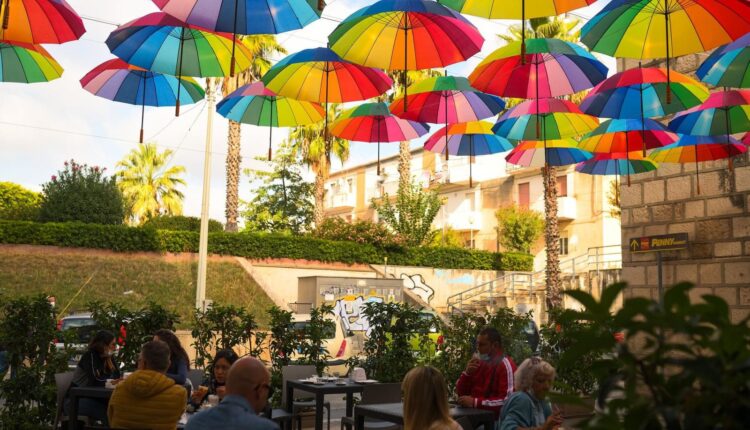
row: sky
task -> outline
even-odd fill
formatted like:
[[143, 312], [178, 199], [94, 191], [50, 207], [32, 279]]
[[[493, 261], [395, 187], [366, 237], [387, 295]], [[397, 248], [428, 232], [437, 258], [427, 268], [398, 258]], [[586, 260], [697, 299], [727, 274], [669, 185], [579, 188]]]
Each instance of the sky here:
[[[151, 0], [105, 1], [99, 0], [67, 0], [84, 21], [87, 31], [80, 40], [60, 45], [44, 45], [65, 70], [61, 78], [47, 83], [30, 84], [0, 83], [0, 181], [11, 181], [36, 191], [62, 168], [65, 160], [74, 159], [78, 162], [107, 168], [113, 174], [117, 162], [138, 145], [140, 122], [140, 107], [110, 101], [93, 95], [81, 88], [79, 81], [86, 73], [101, 63], [114, 57], [103, 42], [116, 26], [158, 10]], [[180, 117], [174, 117], [174, 107], [146, 108], [145, 141], [156, 143], [160, 150], [170, 149], [174, 152], [172, 163], [186, 167], [184, 215], [200, 217], [208, 109], [205, 100], [193, 105], [182, 105]], [[278, 35], [278, 41], [291, 53], [304, 49], [325, 46], [328, 35], [340, 21], [361, 7], [371, 4], [376, 0], [329, 0], [321, 19], [300, 30]], [[214, 112], [211, 153], [210, 217], [224, 222], [225, 164], [227, 141], [227, 120]], [[449, 74], [467, 76], [482, 59], [501, 45], [498, 35], [515, 21], [491, 21], [480, 18], [467, 17], [478, 27], [486, 40], [481, 52], [465, 62], [448, 67]], [[268, 128], [242, 125], [242, 168], [268, 170], [268, 164], [254, 159], [267, 154]], [[343, 167], [350, 167], [375, 159], [377, 146], [354, 142], [351, 146], [351, 157]], [[574, 12], [576, 17], [586, 18], [594, 15], [609, 0], [600, 0], [594, 5]], [[251, 200], [253, 190], [248, 178], [243, 175], [240, 184], [240, 199]], [[276, 129], [273, 134], [274, 147], [288, 135], [288, 129]], [[397, 154], [399, 145], [382, 145], [382, 157]], [[599, 56], [613, 73], [613, 59]], [[334, 161], [334, 170], [343, 166]], [[421, 141], [414, 141], [413, 146], [421, 145]]]

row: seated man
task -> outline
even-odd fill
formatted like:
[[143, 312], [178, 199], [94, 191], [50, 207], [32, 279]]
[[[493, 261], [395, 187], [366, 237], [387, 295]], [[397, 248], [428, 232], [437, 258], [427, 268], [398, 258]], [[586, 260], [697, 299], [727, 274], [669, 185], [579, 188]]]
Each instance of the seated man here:
[[251, 357], [246, 357], [236, 361], [231, 367], [226, 378], [226, 394], [222, 402], [217, 406], [200, 412], [193, 416], [188, 422], [185, 430], [219, 429], [232, 430], [248, 429], [259, 430], [279, 430], [277, 424], [268, 419], [256, 415], [265, 408], [268, 398], [270, 386], [270, 374], [263, 364], [258, 359]]
[[478, 408], [493, 411], [496, 421], [500, 414], [504, 401], [514, 392], [514, 374], [516, 367], [511, 358], [504, 355], [501, 336], [494, 327], [484, 327], [477, 337], [477, 352], [467, 365], [456, 384], [456, 391], [459, 396], [458, 402], [461, 406]]
[[164, 341], [149, 341], [143, 345], [138, 362], [138, 370], [134, 372], [125, 380], [117, 384], [108, 406], [108, 415], [110, 427], [161, 430], [174, 430], [187, 405], [187, 393], [184, 387], [175, 384], [173, 380], [165, 376], [170, 364], [170, 349]]

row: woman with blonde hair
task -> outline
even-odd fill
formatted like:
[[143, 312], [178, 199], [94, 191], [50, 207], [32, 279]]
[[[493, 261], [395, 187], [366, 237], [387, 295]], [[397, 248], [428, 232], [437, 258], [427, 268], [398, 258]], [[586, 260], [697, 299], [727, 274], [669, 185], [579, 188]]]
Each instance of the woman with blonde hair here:
[[430, 366], [414, 367], [407, 373], [402, 384], [402, 389], [404, 393], [404, 430], [461, 430], [461, 426], [450, 417], [448, 401], [448, 389], [444, 378], [440, 371]]
[[537, 356], [526, 360], [519, 366], [514, 375], [516, 391], [508, 398], [502, 410], [499, 430], [525, 430], [529, 429], [542, 430], [552, 430], [561, 425], [563, 420], [559, 410], [553, 411], [546, 397], [551, 387], [556, 373], [554, 367]]

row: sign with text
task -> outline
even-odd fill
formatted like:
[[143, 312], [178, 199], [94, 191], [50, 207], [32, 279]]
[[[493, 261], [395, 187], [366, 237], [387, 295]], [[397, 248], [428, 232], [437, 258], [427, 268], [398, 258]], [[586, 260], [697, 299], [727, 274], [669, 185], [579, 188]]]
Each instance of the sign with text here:
[[652, 236], [634, 238], [630, 239], [629, 244], [631, 252], [637, 253], [642, 252], [649, 252], [666, 251], [686, 249], [688, 245], [688, 233], [677, 233], [673, 234]]

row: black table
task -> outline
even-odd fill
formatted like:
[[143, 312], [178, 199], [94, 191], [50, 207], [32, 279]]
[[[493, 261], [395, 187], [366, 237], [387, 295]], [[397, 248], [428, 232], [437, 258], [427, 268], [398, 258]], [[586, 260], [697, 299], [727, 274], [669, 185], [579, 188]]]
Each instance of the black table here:
[[69, 391], [70, 404], [69, 423], [69, 429], [78, 430], [78, 400], [81, 398], [96, 398], [109, 400], [111, 397], [114, 390], [113, 388], [98, 387], [71, 387]]
[[352, 416], [353, 408], [353, 394], [362, 392], [364, 388], [363, 384], [349, 381], [344, 385], [340, 385], [333, 382], [328, 382], [324, 384], [316, 384], [306, 383], [299, 380], [288, 380], [286, 383], [287, 397], [286, 395], [287, 402], [286, 407], [291, 413], [294, 399], [293, 394], [295, 389], [308, 392], [315, 396], [315, 430], [323, 430], [323, 415], [322, 413], [324, 401], [325, 394], [346, 394], [346, 416]]
[[[387, 404], [357, 405], [354, 411], [355, 426], [355, 430], [364, 430], [365, 417], [389, 422], [403, 426], [404, 422], [403, 417], [403, 403], [389, 403]], [[494, 414], [486, 410], [472, 408], [454, 407], [450, 407], [450, 416], [455, 419], [463, 417], [467, 417], [475, 424], [483, 424], [485, 430], [494, 430], [495, 423]]]

